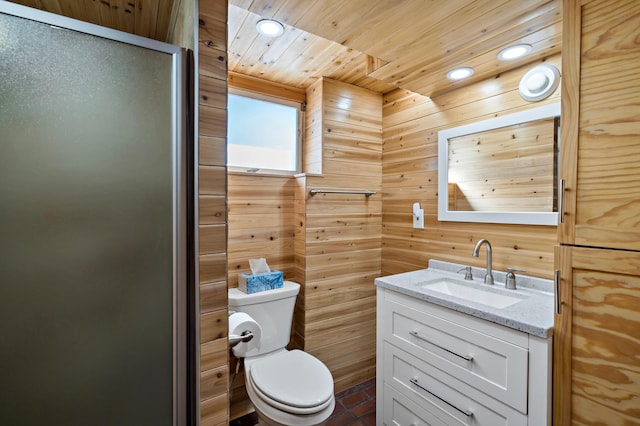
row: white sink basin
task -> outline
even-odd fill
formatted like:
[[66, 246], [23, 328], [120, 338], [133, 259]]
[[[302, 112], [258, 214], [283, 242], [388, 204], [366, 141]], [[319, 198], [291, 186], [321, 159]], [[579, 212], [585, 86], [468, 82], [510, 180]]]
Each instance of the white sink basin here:
[[499, 293], [489, 287], [487, 289], [477, 288], [471, 284], [461, 283], [445, 278], [440, 278], [421, 285], [422, 288], [458, 298], [500, 309], [508, 307], [525, 299], [514, 295], [512, 296]]

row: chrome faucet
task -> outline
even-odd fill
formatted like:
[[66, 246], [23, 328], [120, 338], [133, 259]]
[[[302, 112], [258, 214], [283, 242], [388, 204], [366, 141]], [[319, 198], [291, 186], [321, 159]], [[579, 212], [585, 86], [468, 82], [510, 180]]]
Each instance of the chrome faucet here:
[[482, 245], [486, 244], [487, 257], [486, 264], [486, 273], [484, 279], [485, 284], [494, 285], [494, 280], [492, 272], [492, 251], [490, 242], [486, 239], [483, 238], [478, 241], [475, 246], [472, 255], [474, 257], [479, 257], [479, 250]]

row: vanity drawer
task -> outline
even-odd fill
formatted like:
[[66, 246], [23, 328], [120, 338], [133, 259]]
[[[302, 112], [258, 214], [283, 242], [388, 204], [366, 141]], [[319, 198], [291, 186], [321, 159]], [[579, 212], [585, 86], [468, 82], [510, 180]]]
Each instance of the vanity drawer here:
[[384, 394], [385, 398], [384, 405], [384, 417], [383, 421], [385, 426], [448, 426], [445, 421], [435, 416], [433, 413], [429, 412], [412, 400], [403, 395], [393, 387], [385, 384], [384, 389]]
[[[384, 343], [384, 369], [383, 374], [385, 386], [390, 386], [407, 399], [395, 398], [404, 402], [406, 409], [416, 414], [416, 410], [409, 410], [409, 400], [425, 410], [421, 413], [433, 413], [432, 417], [436, 420], [432, 423], [421, 417], [426, 424], [440, 424], [436, 421], [442, 421], [448, 425], [463, 425], [470, 424], [480, 426], [527, 426], [527, 416], [515, 409], [492, 398], [480, 391], [471, 387], [429, 364], [388, 343]], [[389, 403], [390, 397], [385, 394], [385, 404]]]
[[[509, 405], [523, 413], [527, 414], [528, 362], [528, 349], [478, 331], [461, 324], [456, 320], [466, 320], [465, 315], [453, 312], [441, 312], [437, 309], [428, 312], [425, 308], [419, 310], [387, 299], [382, 307], [383, 339], [467, 384]], [[486, 322], [480, 319], [472, 319], [477, 322]]]

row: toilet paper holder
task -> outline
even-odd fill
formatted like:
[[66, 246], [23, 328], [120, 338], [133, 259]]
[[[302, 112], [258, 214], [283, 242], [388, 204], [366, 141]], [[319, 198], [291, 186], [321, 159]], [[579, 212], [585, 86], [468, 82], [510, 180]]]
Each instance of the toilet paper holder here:
[[229, 335], [229, 346], [232, 348], [236, 346], [238, 344], [242, 342], [246, 343], [247, 342], [251, 341], [254, 337], [254, 335], [252, 331], [246, 330], [247, 331], [243, 331], [240, 335], [234, 334]]

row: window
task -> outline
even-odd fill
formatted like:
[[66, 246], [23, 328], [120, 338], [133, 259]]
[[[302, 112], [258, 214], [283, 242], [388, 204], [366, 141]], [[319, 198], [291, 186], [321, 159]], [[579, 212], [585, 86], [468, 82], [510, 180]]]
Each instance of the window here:
[[228, 128], [227, 165], [233, 170], [252, 172], [283, 172], [294, 173], [300, 171], [300, 160], [302, 105], [298, 103], [231, 89], [228, 98]]

